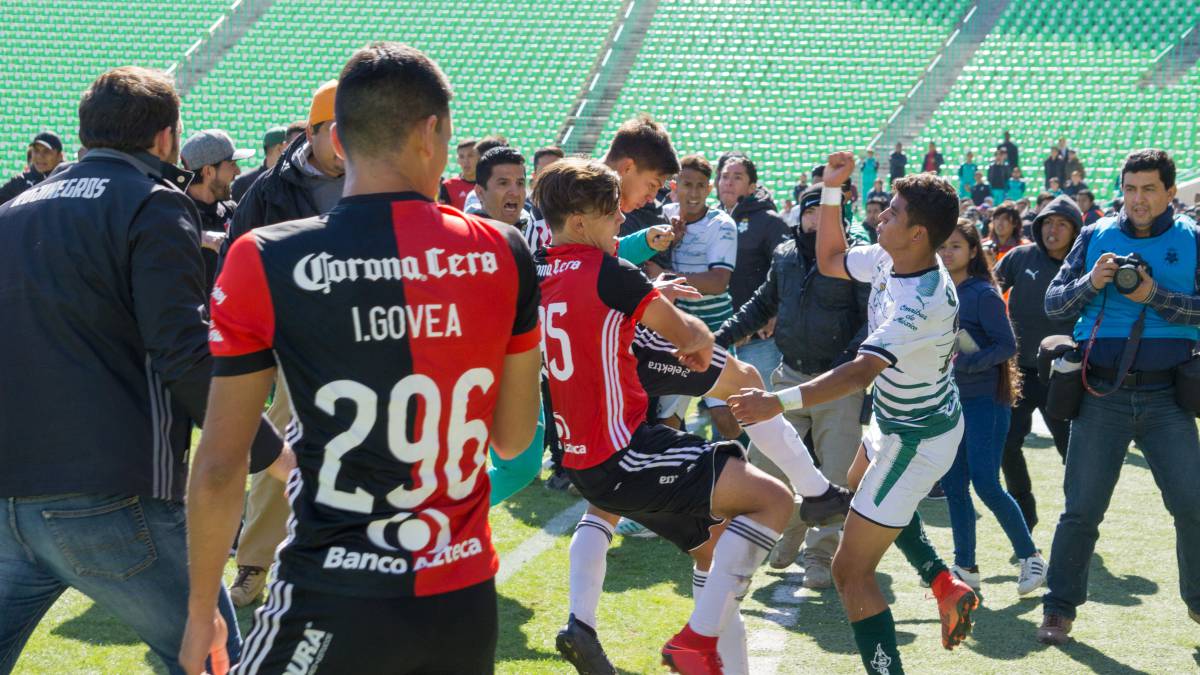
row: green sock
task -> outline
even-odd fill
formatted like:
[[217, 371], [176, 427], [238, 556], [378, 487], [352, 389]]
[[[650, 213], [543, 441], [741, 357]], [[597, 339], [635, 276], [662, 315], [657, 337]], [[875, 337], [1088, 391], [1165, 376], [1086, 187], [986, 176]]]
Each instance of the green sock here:
[[902, 529], [895, 541], [896, 546], [904, 555], [909, 564], [914, 567], [922, 579], [927, 585], [931, 585], [934, 579], [943, 571], [948, 569], [935, 550], [925, 535], [920, 514], [915, 512], [910, 523]]
[[894, 621], [889, 607], [879, 614], [851, 623], [856, 643], [863, 663], [869, 675], [903, 675], [903, 668], [897, 645]]

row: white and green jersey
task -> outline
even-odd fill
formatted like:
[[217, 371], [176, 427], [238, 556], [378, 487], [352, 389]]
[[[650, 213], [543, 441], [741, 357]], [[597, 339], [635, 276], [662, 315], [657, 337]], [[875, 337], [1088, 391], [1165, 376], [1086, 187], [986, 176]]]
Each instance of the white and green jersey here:
[[884, 434], [928, 438], [945, 433], [956, 425], [961, 413], [958, 391], [954, 381], [951, 362], [957, 329], [958, 300], [954, 284], [939, 258], [937, 267], [906, 275], [893, 274], [891, 256], [877, 244], [856, 247], [846, 251], [845, 268], [851, 278], [871, 284], [868, 320], [869, 334], [858, 351], [885, 360], [889, 366], [874, 381], [873, 402], [877, 423]]
[[[686, 224], [686, 230], [682, 239], [672, 250], [672, 271], [683, 275], [706, 272], [712, 269], [727, 269], [732, 272], [736, 264], [737, 244], [737, 225], [728, 214], [716, 209], [710, 209], [701, 219]], [[705, 296], [698, 300], [679, 299], [676, 304], [683, 310], [701, 319], [714, 331], [733, 314], [732, 299], [728, 292]], [[668, 220], [679, 216], [679, 204], [667, 204], [662, 207], [664, 215]]]

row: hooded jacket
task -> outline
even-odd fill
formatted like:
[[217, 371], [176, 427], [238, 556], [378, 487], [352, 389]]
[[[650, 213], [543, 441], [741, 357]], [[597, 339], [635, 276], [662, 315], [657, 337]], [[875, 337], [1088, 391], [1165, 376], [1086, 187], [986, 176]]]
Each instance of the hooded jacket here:
[[1039, 345], [1044, 338], [1051, 335], [1070, 335], [1073, 329], [1074, 320], [1050, 319], [1045, 313], [1044, 300], [1047, 288], [1062, 264], [1062, 260], [1052, 258], [1047, 251], [1042, 234], [1045, 219], [1054, 214], [1062, 216], [1071, 222], [1076, 238], [1082, 227], [1082, 215], [1074, 201], [1065, 196], [1060, 196], [1047, 205], [1035, 218], [1031, 229], [1034, 242], [1012, 249], [997, 263], [994, 270], [1003, 292], [1011, 291], [1009, 298], [1009, 314], [1018, 343], [1018, 366], [1024, 369], [1036, 369], [1036, 358]]
[[774, 203], [766, 189], [760, 186], [753, 194], [741, 198], [730, 213], [738, 228], [738, 245], [736, 265], [731, 277], [728, 289], [735, 309], [745, 304], [766, 279], [776, 247], [789, 238], [791, 230], [777, 212]]
[[[748, 301], [736, 307], [734, 316], [725, 321], [715, 335], [718, 343], [727, 347], [754, 333], [773, 317], [777, 317], [774, 335], [776, 345], [789, 367], [806, 374], [822, 373], [854, 358], [867, 331], [867, 311], [870, 289], [868, 284], [825, 276], [819, 273], [815, 260], [815, 232], [803, 234], [798, 227], [788, 241], [776, 247], [765, 281]], [[801, 209], [811, 193], [818, 201], [821, 187], [818, 183], [802, 195]]]
[[308, 142], [304, 136], [298, 136], [285, 151], [275, 166], [260, 176], [248, 189], [239, 203], [230, 226], [228, 236], [222, 247], [218, 272], [231, 244], [243, 234], [258, 227], [320, 215], [321, 211], [311, 193], [309, 182], [302, 167], [306, 160]]

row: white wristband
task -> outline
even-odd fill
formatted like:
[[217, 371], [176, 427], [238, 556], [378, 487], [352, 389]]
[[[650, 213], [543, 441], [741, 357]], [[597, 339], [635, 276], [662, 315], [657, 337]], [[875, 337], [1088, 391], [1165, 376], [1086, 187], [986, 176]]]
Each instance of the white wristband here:
[[791, 410], [803, 408], [803, 402], [801, 390], [799, 385], [776, 392], [775, 393], [785, 410]]
[[840, 187], [823, 187], [821, 194], [821, 199], [820, 204], [823, 206], [836, 206], [840, 207], [842, 204], [842, 191]]

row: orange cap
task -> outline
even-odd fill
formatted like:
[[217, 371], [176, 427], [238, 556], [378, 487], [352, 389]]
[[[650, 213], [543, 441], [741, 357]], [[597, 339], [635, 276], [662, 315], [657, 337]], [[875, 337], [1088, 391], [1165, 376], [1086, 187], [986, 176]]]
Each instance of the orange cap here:
[[334, 79], [327, 82], [320, 86], [313, 95], [308, 121], [309, 126], [315, 126], [321, 123], [334, 120], [335, 115], [334, 108], [336, 91], [338, 82]]

